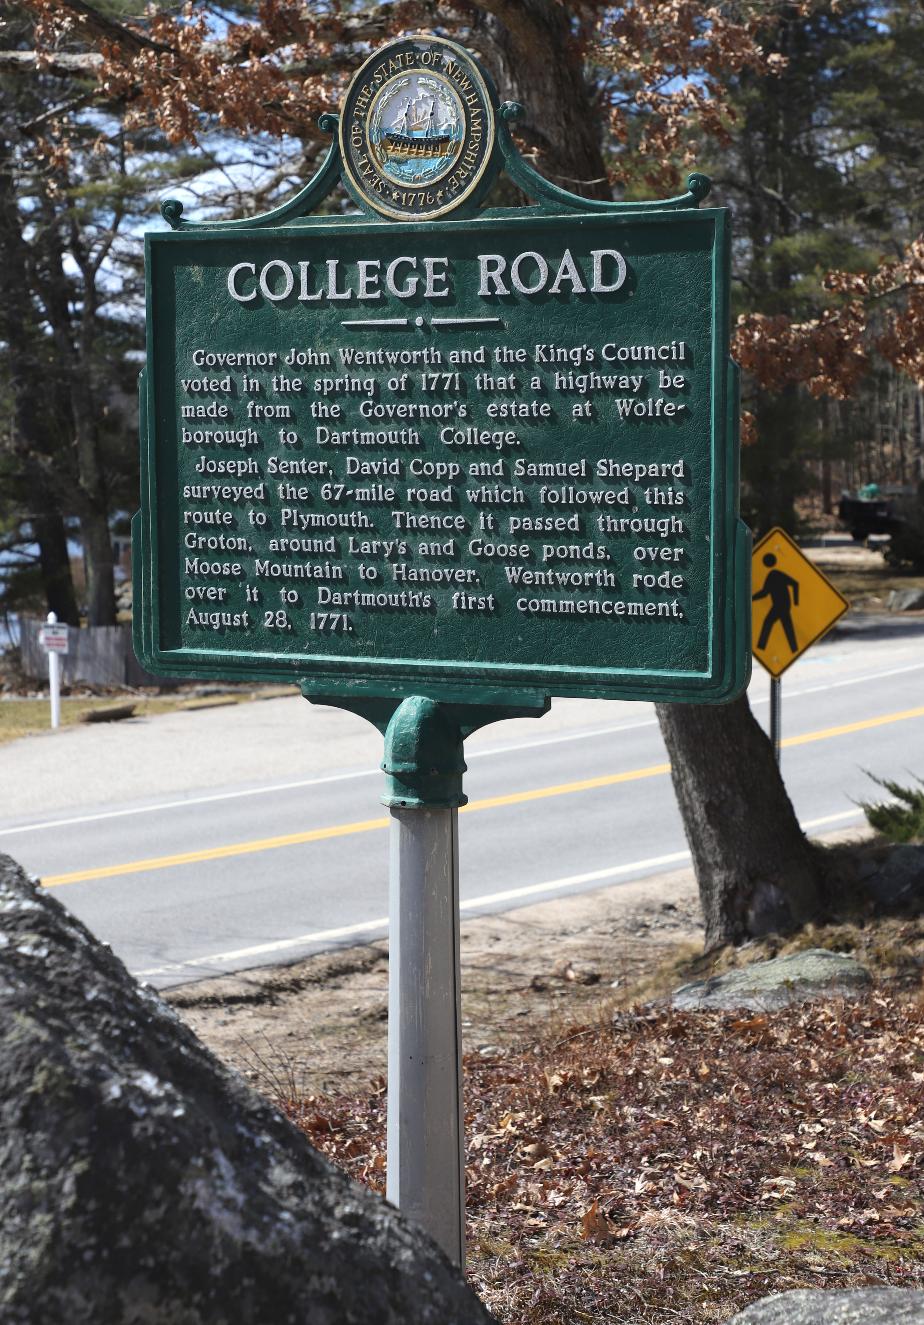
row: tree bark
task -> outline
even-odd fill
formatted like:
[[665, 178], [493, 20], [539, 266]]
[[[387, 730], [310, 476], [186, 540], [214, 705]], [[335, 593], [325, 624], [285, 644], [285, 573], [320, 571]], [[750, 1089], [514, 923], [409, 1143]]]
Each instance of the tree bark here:
[[82, 272], [82, 307], [76, 327], [72, 312], [64, 249], [59, 232], [61, 220], [47, 194], [42, 198], [44, 218], [36, 239], [43, 256], [42, 300], [67, 385], [73, 433], [73, 451], [77, 478], [73, 498], [80, 524], [87, 566], [87, 619], [90, 626], [112, 625], [117, 621], [111, 536], [109, 529], [109, 496], [99, 437], [99, 406], [93, 383], [96, 302], [95, 273]]
[[657, 713], [672, 765], [672, 778], [691, 850], [705, 920], [707, 949], [770, 933], [791, 931], [815, 917], [820, 905], [818, 870], [812, 848], [803, 834], [775, 762], [771, 743], [753, 716], [746, 695], [723, 706], [657, 705]]
[[39, 548], [40, 567], [47, 608], [56, 614], [59, 622], [79, 627], [80, 621], [69, 556], [67, 534], [62, 515], [45, 483], [36, 475], [33, 490], [33, 511], [30, 518], [33, 533]]
[[485, 15], [472, 38], [487, 48], [502, 100], [517, 100], [524, 106], [525, 114], [516, 131], [539, 153], [539, 169], [558, 185], [586, 197], [607, 200], [613, 198], [601, 149], [599, 123], [568, 8], [552, 0], [478, 0], [477, 8]]

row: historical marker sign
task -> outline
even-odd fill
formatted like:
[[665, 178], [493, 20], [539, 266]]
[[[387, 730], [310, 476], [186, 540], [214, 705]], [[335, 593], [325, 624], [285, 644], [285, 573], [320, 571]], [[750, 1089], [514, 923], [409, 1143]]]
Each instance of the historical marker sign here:
[[849, 603], [782, 529], [772, 529], [754, 548], [752, 572], [752, 634], [754, 655], [774, 678], [778, 677], [814, 643], [826, 633], [849, 608]]
[[147, 235], [149, 357], [143, 403], [144, 471], [137, 648], [154, 673], [307, 680], [315, 691], [468, 699], [534, 693], [718, 701], [737, 693], [747, 676], [747, 535], [737, 518], [737, 406], [734, 370], [727, 356], [729, 241], [723, 209], [696, 209], [695, 200], [577, 210], [580, 200], [543, 186], [569, 203], [440, 220], [460, 204], [472, 207], [497, 168], [494, 95], [472, 60], [449, 42], [417, 38], [396, 43], [360, 69], [346, 97], [339, 138], [344, 180], [368, 214], [334, 219], [301, 216], [295, 204], [251, 225], [188, 226], [167, 209], [178, 230]]
[[[423, 1224], [458, 1265], [464, 1262], [457, 810], [463, 803], [463, 740], [475, 728], [509, 715], [542, 715], [552, 695], [722, 702], [748, 680], [749, 534], [737, 518], [737, 397], [735, 371], [727, 356], [729, 244], [724, 210], [697, 210], [709, 181], [693, 175], [683, 196], [648, 205], [589, 203], [543, 180], [518, 154], [506, 125], [519, 108], [498, 104], [490, 82], [466, 51], [438, 38], [412, 36], [372, 54], [348, 88], [334, 145], [319, 173], [292, 201], [253, 221], [189, 226], [176, 199], [161, 206], [175, 233], [147, 236], [148, 360], [142, 392], [142, 509], [134, 522], [135, 650], [153, 673], [299, 681], [306, 696], [356, 709], [384, 732], [385, 803], [391, 808], [388, 1196]], [[525, 209], [477, 211], [501, 166], [537, 205]], [[341, 178], [364, 215], [322, 219], [309, 214]]]

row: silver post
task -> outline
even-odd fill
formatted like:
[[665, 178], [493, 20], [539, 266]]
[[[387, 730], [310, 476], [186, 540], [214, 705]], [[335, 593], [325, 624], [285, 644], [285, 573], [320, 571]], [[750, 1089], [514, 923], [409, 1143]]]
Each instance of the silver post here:
[[464, 1134], [461, 1081], [461, 1050], [458, 838], [457, 808], [391, 808], [390, 850], [389, 991], [387, 1158], [387, 1198], [426, 1230], [457, 1265], [464, 1268]]
[[779, 767], [781, 762], [781, 682], [779, 677], [771, 677], [770, 686], [770, 737], [776, 761]]
[[[48, 656], [50, 707], [50, 724], [52, 729], [58, 729], [60, 722], [60, 660], [57, 652], [49, 649]], [[46, 621], [49, 625], [57, 624], [57, 614], [52, 611], [47, 614]]]

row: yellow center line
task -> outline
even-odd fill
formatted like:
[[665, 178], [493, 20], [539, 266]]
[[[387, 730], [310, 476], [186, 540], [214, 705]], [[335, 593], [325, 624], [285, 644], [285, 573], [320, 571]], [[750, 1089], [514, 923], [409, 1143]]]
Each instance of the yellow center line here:
[[92, 868], [65, 874], [45, 877], [40, 881], [44, 887], [53, 887], [94, 879], [111, 877], [248, 854], [342, 836], [382, 829], [388, 826], [389, 818], [378, 818], [322, 828], [299, 833], [237, 843], [167, 856], [149, 858], [112, 866]]
[[[384, 829], [390, 824], [388, 816], [325, 827], [293, 834], [253, 840], [189, 852], [138, 860], [110, 866], [98, 867], [45, 877], [42, 881], [44, 887], [56, 887], [96, 879], [107, 878], [226, 858]], [[459, 813], [469, 813], [569, 794], [573, 794], [666, 774], [671, 770], [667, 762], [628, 771], [477, 800], [463, 806]], [[855, 732], [924, 716], [924, 706], [785, 738], [781, 745], [790, 747], [833, 738]]]
[[874, 718], [860, 720], [853, 723], [823, 729], [784, 739], [781, 744], [787, 747], [796, 746], [885, 725], [924, 716], [924, 706], [900, 711]]

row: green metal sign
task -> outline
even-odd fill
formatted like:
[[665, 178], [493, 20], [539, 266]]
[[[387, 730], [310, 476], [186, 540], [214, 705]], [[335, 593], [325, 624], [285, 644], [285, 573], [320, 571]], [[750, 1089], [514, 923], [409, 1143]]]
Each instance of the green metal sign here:
[[[143, 491], [135, 527], [136, 651], [151, 672], [181, 676], [300, 680], [307, 694], [392, 699], [411, 694], [457, 703], [531, 704], [548, 695], [721, 702], [742, 690], [749, 669], [749, 542], [737, 515], [737, 390], [727, 350], [729, 242], [725, 210], [698, 208], [709, 182], [692, 175], [687, 195], [655, 204], [591, 204], [544, 181], [517, 155], [506, 125], [518, 108], [497, 106], [487, 80], [469, 96], [451, 44], [410, 40], [384, 63], [381, 52], [363, 68], [347, 95], [342, 129], [316, 179], [276, 213], [244, 222], [190, 225], [177, 202], [163, 204], [174, 231], [147, 235], [148, 361], [142, 388]], [[502, 165], [536, 205], [466, 214]], [[361, 216], [322, 218], [309, 214], [342, 176], [364, 210]]]

